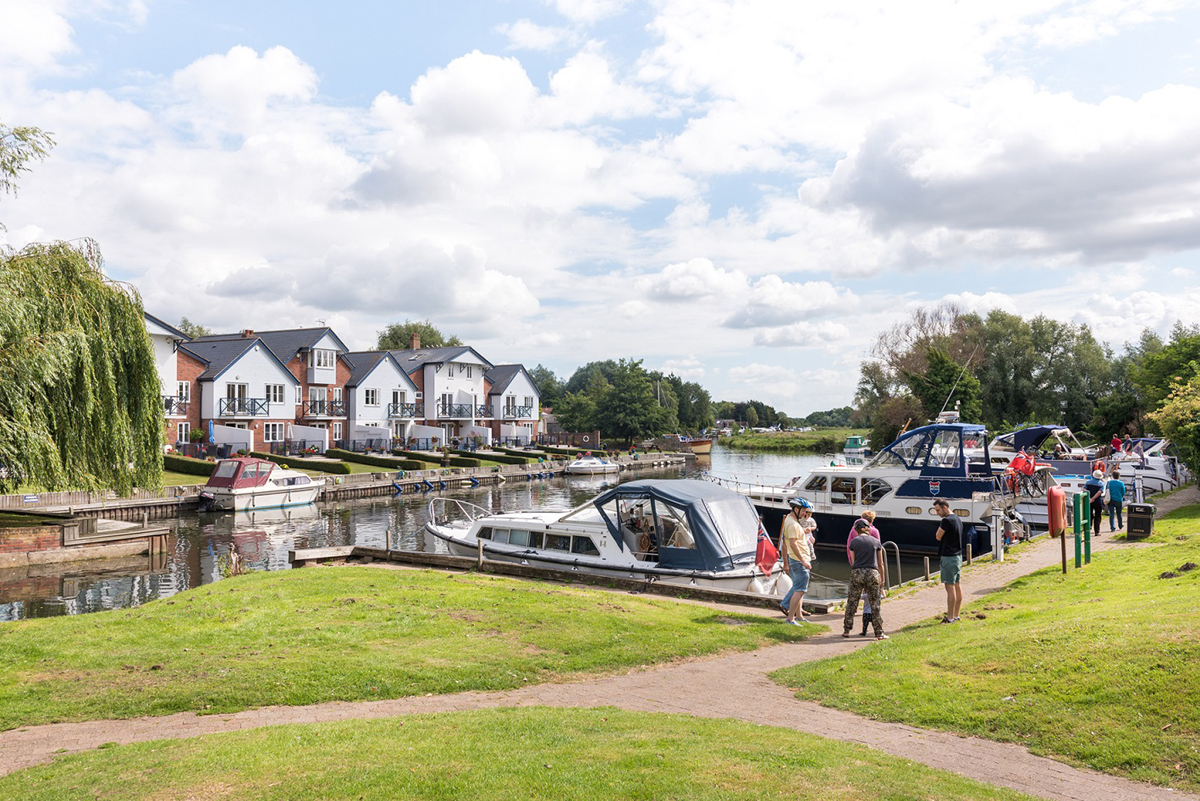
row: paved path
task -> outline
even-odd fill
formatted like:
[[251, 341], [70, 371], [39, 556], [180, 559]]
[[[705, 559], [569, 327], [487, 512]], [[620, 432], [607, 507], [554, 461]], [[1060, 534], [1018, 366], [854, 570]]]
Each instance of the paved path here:
[[[1193, 795], [1077, 768], [1031, 754], [1020, 746], [873, 720], [795, 699], [790, 691], [770, 680], [766, 674], [782, 667], [837, 656], [868, 645], [867, 637], [840, 638], [841, 614], [813, 618], [831, 629], [802, 643], [636, 671], [620, 676], [575, 682], [537, 685], [509, 692], [456, 694], [369, 702], [331, 703], [300, 707], [270, 707], [228, 715], [176, 714], [172, 716], [39, 726], [0, 733], [0, 775], [51, 760], [56, 752], [78, 752], [111, 742], [120, 744], [258, 728], [271, 725], [373, 718], [496, 707], [541, 706], [578, 707], [611, 706], [631, 710], [738, 719], [765, 725], [789, 728], [843, 741], [858, 743], [934, 767], [1045, 798], [1090, 801], [1105, 799], [1200, 799]], [[999, 563], [977, 563], [963, 575], [967, 604], [1034, 570], [1060, 563], [1060, 542], [1043, 538], [1016, 558]], [[945, 595], [939, 584], [884, 601], [885, 620], [890, 631], [936, 616], [944, 609]], [[1200, 490], [1192, 487], [1160, 502], [1159, 513], [1200, 501]], [[1133, 546], [1113, 541], [1107, 532], [1093, 544], [1094, 552]]]

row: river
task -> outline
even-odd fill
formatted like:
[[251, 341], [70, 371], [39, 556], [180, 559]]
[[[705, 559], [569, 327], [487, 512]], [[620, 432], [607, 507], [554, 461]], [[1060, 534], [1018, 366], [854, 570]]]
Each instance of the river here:
[[[235, 546], [244, 566], [252, 570], [289, 570], [288, 554], [290, 550], [355, 544], [411, 550], [444, 550], [443, 544], [422, 535], [429, 495], [408, 494], [247, 513], [183, 513], [170, 522], [167, 553], [152, 565], [147, 556], [109, 561], [0, 570], [0, 621], [77, 614], [134, 606], [219, 580], [231, 549]], [[575, 507], [617, 482], [649, 477], [699, 477], [705, 473], [779, 485], [824, 463], [821, 457], [738, 452], [715, 446], [711, 457], [687, 468], [641, 470], [610, 477], [567, 477], [458, 490], [444, 493], [492, 508]], [[821, 551], [815, 566], [811, 597], [844, 597], [848, 568], [840, 551]], [[902, 571], [911, 578], [917, 574], [918, 562], [907, 559]]]

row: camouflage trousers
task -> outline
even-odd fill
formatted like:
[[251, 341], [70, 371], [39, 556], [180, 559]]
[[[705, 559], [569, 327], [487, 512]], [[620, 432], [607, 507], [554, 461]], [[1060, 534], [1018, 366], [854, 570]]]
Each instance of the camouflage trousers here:
[[865, 592], [872, 611], [872, 624], [876, 638], [884, 633], [883, 628], [881, 604], [881, 582], [878, 570], [857, 568], [851, 570], [850, 582], [844, 617], [844, 632], [849, 633], [853, 626], [861, 595]]

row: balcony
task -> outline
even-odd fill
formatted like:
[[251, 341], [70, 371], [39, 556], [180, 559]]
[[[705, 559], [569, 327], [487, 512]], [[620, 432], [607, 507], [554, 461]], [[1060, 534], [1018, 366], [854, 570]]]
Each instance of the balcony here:
[[269, 415], [269, 401], [265, 398], [223, 398], [218, 401], [217, 417], [264, 417]]
[[343, 401], [315, 400], [310, 400], [302, 403], [302, 417], [309, 418], [340, 417], [346, 416], [345, 403]]
[[524, 405], [522, 406], [505, 406], [503, 412], [503, 419], [532, 419], [533, 415], [533, 406]]
[[443, 419], [451, 418], [458, 419], [468, 419], [476, 416], [474, 413], [478, 407], [471, 403], [457, 404], [438, 403], [437, 408], [437, 417]]
[[490, 418], [493, 416], [491, 407], [486, 404], [480, 404], [475, 407], [475, 417], [480, 418]]
[[417, 417], [417, 403], [390, 403], [388, 406], [388, 418], [413, 418]]
[[162, 396], [164, 407], [165, 416], [186, 416], [188, 412], [188, 408], [189, 402], [187, 398], [176, 396]]

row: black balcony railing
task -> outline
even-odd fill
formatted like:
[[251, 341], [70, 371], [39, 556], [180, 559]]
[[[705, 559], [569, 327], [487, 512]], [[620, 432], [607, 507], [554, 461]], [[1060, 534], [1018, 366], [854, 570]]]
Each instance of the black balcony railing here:
[[533, 415], [533, 406], [523, 405], [525, 406], [505, 406], [503, 416], [507, 419], [530, 419]]
[[177, 396], [162, 396], [166, 416], [185, 416], [188, 412], [188, 399]]
[[467, 403], [463, 404], [443, 403], [439, 403], [437, 407], [437, 414], [439, 418], [470, 418], [474, 416], [473, 412], [476, 408], [474, 404]]
[[221, 398], [218, 403], [218, 416], [227, 417], [267, 416], [269, 412], [269, 401], [265, 398]]
[[417, 403], [390, 403], [388, 406], [388, 417], [413, 418], [417, 416]]
[[345, 403], [339, 400], [310, 400], [302, 403], [302, 415], [305, 417], [341, 417], [346, 416]]
[[492, 417], [492, 411], [490, 406], [486, 404], [480, 404], [475, 407], [475, 416], [479, 418], [488, 418]]

